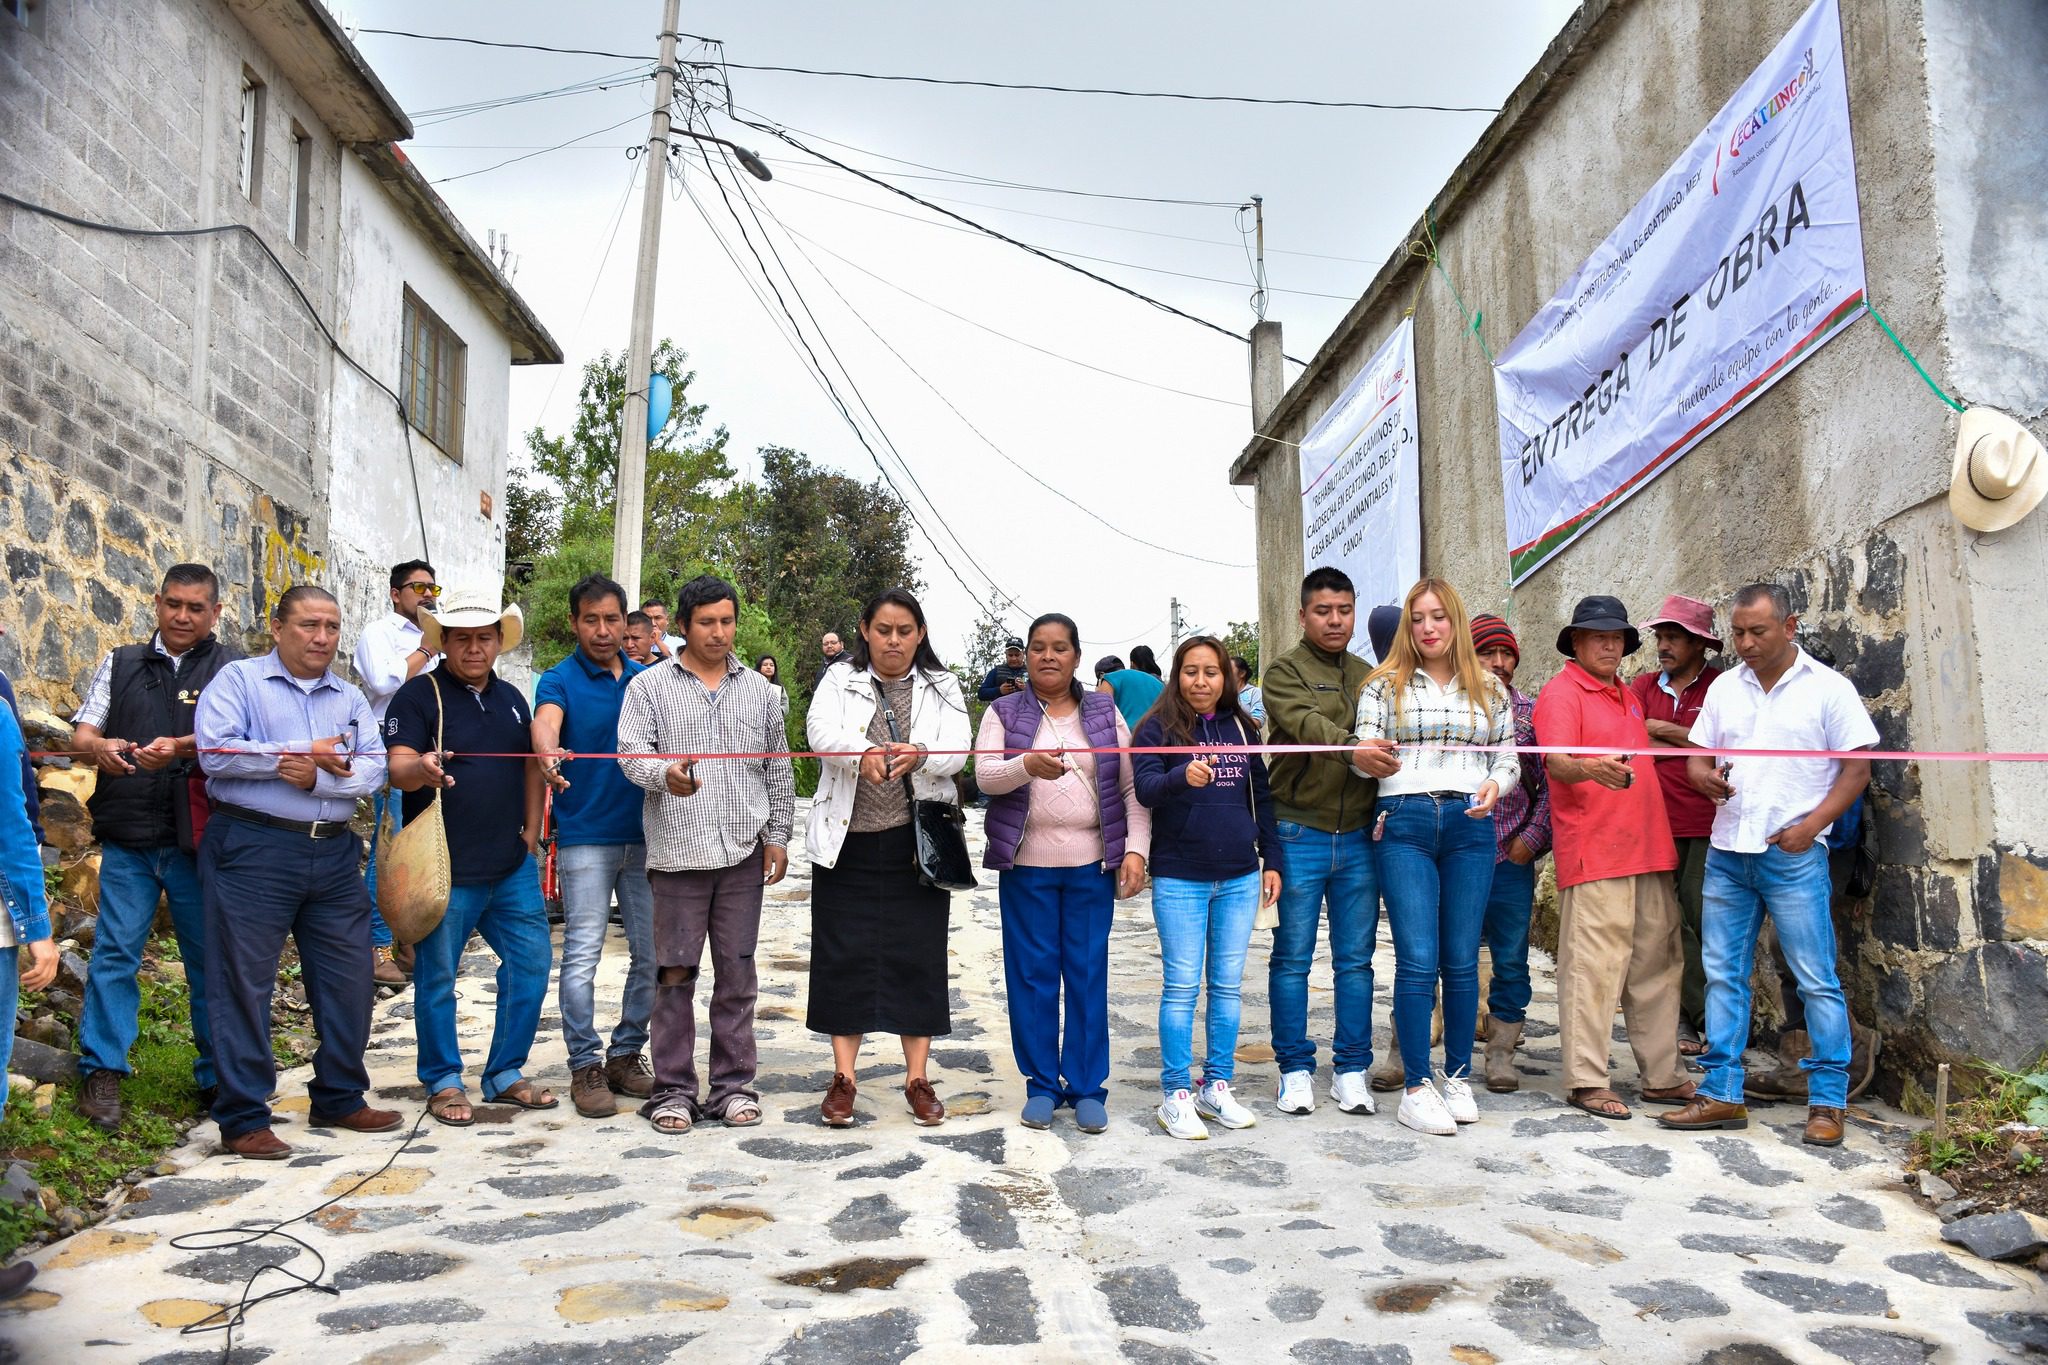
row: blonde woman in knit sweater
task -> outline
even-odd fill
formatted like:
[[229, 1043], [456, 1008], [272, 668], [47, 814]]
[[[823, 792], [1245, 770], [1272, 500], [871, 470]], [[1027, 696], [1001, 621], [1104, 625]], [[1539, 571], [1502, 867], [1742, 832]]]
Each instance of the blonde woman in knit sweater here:
[[[1428, 577], [1411, 588], [1404, 603], [1404, 623], [1386, 660], [1369, 675], [1358, 700], [1355, 739], [1393, 741], [1401, 767], [1393, 776], [1380, 778], [1372, 836], [1377, 842], [1380, 891], [1386, 903], [1396, 952], [1394, 1018], [1406, 1082], [1398, 1121], [1419, 1132], [1447, 1136], [1479, 1118], [1469, 1079], [1478, 1004], [1477, 956], [1494, 859], [1492, 812], [1497, 799], [1519, 781], [1511, 704], [1506, 692], [1477, 659], [1465, 606], [1449, 582]], [[1444, 1000], [1444, 1067], [1431, 1077], [1431, 1021], [1439, 980]]]

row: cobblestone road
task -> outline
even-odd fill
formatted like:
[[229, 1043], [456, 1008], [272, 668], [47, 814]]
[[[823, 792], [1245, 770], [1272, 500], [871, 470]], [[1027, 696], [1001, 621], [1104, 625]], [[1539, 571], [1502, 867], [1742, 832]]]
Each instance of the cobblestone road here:
[[[387, 1172], [293, 1230], [319, 1251], [333, 1294], [299, 1293], [251, 1310], [235, 1361], [641, 1362], [671, 1358], [849, 1364], [906, 1360], [1437, 1362], [1978, 1362], [2005, 1359], [2048, 1325], [2040, 1276], [1952, 1255], [1898, 1182], [1908, 1120], [1883, 1108], [1858, 1113], [1846, 1145], [1830, 1153], [1799, 1144], [1800, 1110], [1764, 1109], [1750, 1131], [1698, 1140], [1660, 1132], [1646, 1117], [1613, 1125], [1564, 1108], [1556, 1088], [1555, 1007], [1547, 966], [1540, 972], [1520, 1094], [1481, 1097], [1484, 1122], [1452, 1139], [1425, 1139], [1380, 1116], [1274, 1113], [1260, 936], [1248, 972], [1240, 1089], [1261, 1115], [1257, 1128], [1184, 1145], [1156, 1130], [1156, 945], [1144, 898], [1120, 906], [1113, 941], [1112, 1130], [1088, 1138], [1064, 1115], [1048, 1134], [1017, 1126], [1022, 1087], [1009, 1062], [994, 887], [954, 901], [954, 1034], [935, 1049], [934, 1081], [954, 1116], [941, 1130], [916, 1129], [902, 1107], [892, 1039], [865, 1059], [858, 1128], [828, 1132], [816, 1120], [830, 1052], [805, 1030], [809, 872], [801, 857], [769, 899], [760, 952], [763, 1126], [666, 1138], [632, 1115], [588, 1122], [570, 1110], [552, 997], [536, 1067], [565, 1103], [545, 1115], [483, 1106], [470, 1130], [425, 1126]], [[43, 1251], [36, 1292], [0, 1316], [0, 1358], [82, 1364], [219, 1360], [221, 1339], [177, 1330], [235, 1300], [251, 1270], [274, 1261], [311, 1276], [314, 1257], [275, 1240], [235, 1251], [179, 1251], [177, 1235], [310, 1210], [386, 1162], [402, 1139], [307, 1130], [302, 1072], [285, 1080], [281, 1133], [301, 1155], [272, 1167], [211, 1155], [211, 1124], [116, 1219]], [[380, 1005], [371, 1061], [379, 1096], [418, 1112], [407, 997]], [[463, 1026], [473, 1068], [488, 1019], [491, 958], [465, 962]], [[624, 944], [614, 935], [600, 983], [600, 1010], [615, 1009]], [[1317, 977], [1316, 1036], [1329, 1036], [1326, 971]], [[1636, 1076], [1621, 1047], [1617, 1088], [1632, 1096]], [[1392, 952], [1380, 950], [1381, 1036]]]

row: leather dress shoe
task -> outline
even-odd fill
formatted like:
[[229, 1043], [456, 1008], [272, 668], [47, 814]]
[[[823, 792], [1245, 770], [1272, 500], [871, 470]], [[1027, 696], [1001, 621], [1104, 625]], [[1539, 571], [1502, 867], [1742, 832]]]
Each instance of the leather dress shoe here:
[[927, 1079], [922, 1076], [911, 1080], [905, 1085], [905, 1096], [909, 1110], [918, 1126], [937, 1126], [945, 1120], [946, 1110]]
[[1701, 1131], [1725, 1129], [1746, 1129], [1749, 1119], [1747, 1108], [1742, 1105], [1731, 1104], [1697, 1095], [1690, 1103], [1677, 1110], [1656, 1116], [1656, 1121], [1661, 1126], [1678, 1131]]
[[838, 1128], [853, 1126], [856, 1088], [853, 1078], [842, 1073], [835, 1073], [829, 1089], [819, 1109], [825, 1126]]
[[1844, 1137], [1844, 1110], [1831, 1106], [1816, 1105], [1810, 1107], [1802, 1139], [1806, 1144], [1827, 1147], [1840, 1146]]
[[265, 1127], [222, 1139], [222, 1147], [227, 1152], [245, 1159], [260, 1160], [282, 1160], [292, 1155], [293, 1149], [275, 1136], [271, 1129]]
[[80, 1081], [76, 1103], [77, 1109], [97, 1127], [109, 1133], [119, 1130], [123, 1117], [121, 1073], [102, 1069], [86, 1073]]
[[404, 1118], [400, 1112], [373, 1108], [367, 1104], [348, 1114], [337, 1116], [309, 1113], [310, 1126], [344, 1129], [360, 1133], [378, 1133], [392, 1131], [403, 1126]]

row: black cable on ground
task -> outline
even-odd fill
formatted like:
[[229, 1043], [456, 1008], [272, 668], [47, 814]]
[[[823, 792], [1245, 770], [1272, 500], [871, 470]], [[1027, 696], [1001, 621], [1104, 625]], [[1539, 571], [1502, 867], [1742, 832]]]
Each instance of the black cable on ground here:
[[[225, 1334], [221, 1358], [222, 1365], [229, 1365], [234, 1349], [234, 1332], [243, 1325], [250, 1308], [309, 1289], [339, 1297], [339, 1287], [319, 1282], [326, 1272], [326, 1258], [308, 1242], [282, 1230], [329, 1209], [387, 1171], [418, 1137], [430, 1112], [423, 1108], [409, 1133], [381, 1166], [338, 1194], [294, 1217], [269, 1223], [239, 1223], [226, 1228], [199, 1231], [172, 1238], [167, 1244], [176, 1249], [195, 1251], [233, 1250], [276, 1237], [315, 1257], [318, 1267], [310, 1278], [290, 1269], [282, 1262], [259, 1267], [249, 1275], [238, 1301], [205, 1319], [181, 1328], [180, 1335]], [[251, 1297], [257, 1279], [272, 1270], [294, 1282]]]
[[190, 238], [241, 233], [253, 241], [282, 277], [332, 351], [392, 400], [406, 435], [408, 461], [412, 468], [416, 506], [422, 540], [422, 557], [431, 560], [424, 509], [418, 493], [418, 476], [410, 439], [411, 426], [404, 399], [342, 346], [287, 266], [255, 228], [245, 222], [180, 228], [146, 228], [91, 220], [26, 200], [0, 189], [0, 203], [82, 229], [138, 238]]

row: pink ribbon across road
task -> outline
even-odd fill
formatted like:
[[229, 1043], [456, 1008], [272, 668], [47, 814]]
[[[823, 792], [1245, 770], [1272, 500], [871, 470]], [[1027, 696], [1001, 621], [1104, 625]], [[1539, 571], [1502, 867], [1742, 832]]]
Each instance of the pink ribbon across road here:
[[[1542, 745], [1420, 744], [1396, 745], [1399, 752], [1513, 751], [1517, 753], [1576, 756], [1640, 756], [1658, 760], [1705, 755], [1730, 759], [1856, 759], [1923, 762], [2048, 763], [2048, 752], [1883, 750], [1865, 749], [1846, 751], [1772, 748], [1618, 747], [1580, 748]], [[1053, 755], [1081, 753], [1146, 754], [1188, 756], [1226, 752], [1271, 755], [1349, 753], [1358, 745], [1276, 744], [1212, 744], [1171, 746], [1072, 746], [1001, 751], [1006, 758], [1035, 753]], [[632, 753], [565, 751], [547, 756], [561, 759], [756, 760], [775, 758], [854, 758], [857, 752], [786, 750], [684, 753]], [[198, 749], [199, 753], [254, 755], [278, 755], [306, 751], [252, 746]], [[471, 758], [530, 758], [534, 753], [496, 753], [447, 750], [448, 756]], [[95, 754], [71, 749], [29, 752], [29, 758], [93, 758]], [[972, 749], [925, 749], [928, 755], [971, 756], [987, 751]]]

